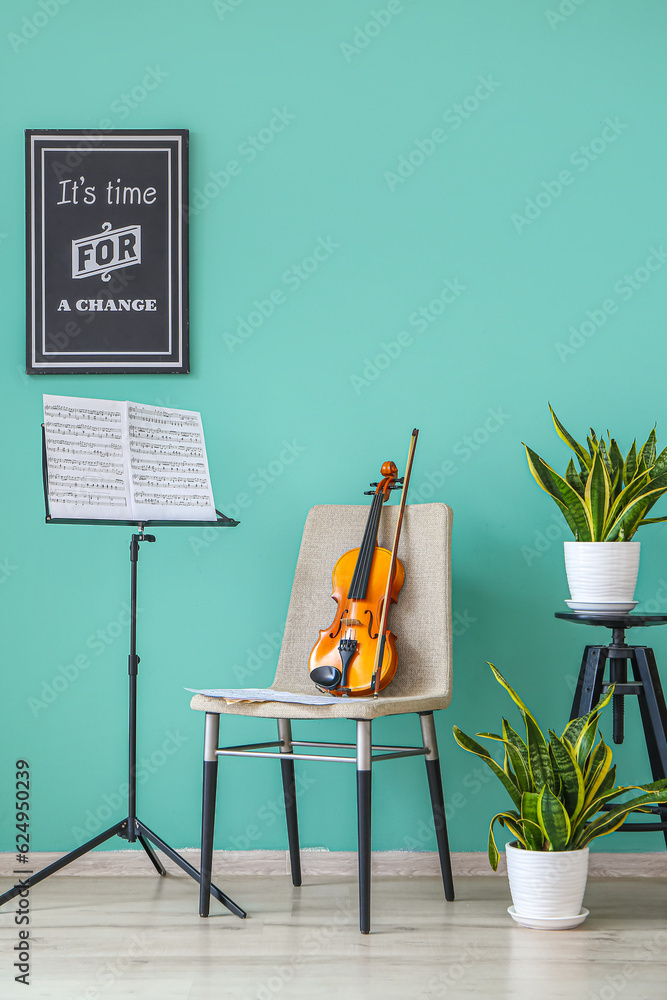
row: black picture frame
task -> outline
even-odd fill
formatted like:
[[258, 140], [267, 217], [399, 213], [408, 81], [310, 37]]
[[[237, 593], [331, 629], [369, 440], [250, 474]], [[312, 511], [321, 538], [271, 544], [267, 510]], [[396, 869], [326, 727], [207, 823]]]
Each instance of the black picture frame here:
[[27, 373], [100, 374], [189, 373], [188, 230], [188, 130], [27, 130], [26, 137]]

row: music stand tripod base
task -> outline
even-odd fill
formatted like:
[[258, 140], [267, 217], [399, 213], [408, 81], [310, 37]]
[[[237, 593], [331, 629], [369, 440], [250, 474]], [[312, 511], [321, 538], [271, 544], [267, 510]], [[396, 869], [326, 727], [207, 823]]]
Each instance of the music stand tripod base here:
[[[138, 524], [138, 533], [131, 536], [130, 551], [131, 581], [130, 653], [128, 658], [129, 696], [128, 754], [129, 762], [128, 799], [128, 813], [127, 817], [43, 869], [24, 879], [0, 896], [0, 906], [57, 872], [90, 851], [116, 836], [130, 843], [139, 842], [158, 874], [164, 877], [167, 873], [153, 847], [158, 849], [199, 884], [201, 880], [200, 872], [140, 820], [136, 814], [136, 755], [137, 733], [137, 680], [139, 659], [136, 650], [137, 571], [140, 542], [155, 542], [155, 536], [144, 533], [144, 524]], [[215, 885], [211, 885], [210, 894], [238, 917], [245, 918], [247, 913]], [[235, 526], [237, 522], [224, 518], [217, 522], [207, 522], [210, 526], [216, 523], [222, 526]], [[47, 509], [47, 522], [51, 521]]]

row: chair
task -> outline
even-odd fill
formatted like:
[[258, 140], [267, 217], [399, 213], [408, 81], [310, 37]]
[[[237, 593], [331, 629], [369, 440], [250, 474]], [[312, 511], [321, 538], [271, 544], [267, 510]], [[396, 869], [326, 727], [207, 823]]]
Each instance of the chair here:
[[[391, 609], [389, 625], [397, 637], [399, 664], [395, 680], [376, 698], [332, 698], [331, 706], [314, 706], [273, 702], [227, 704], [223, 699], [195, 694], [190, 707], [205, 713], [200, 902], [200, 916], [209, 915], [218, 756], [255, 756], [280, 759], [284, 792], [292, 881], [295, 886], [302, 884], [294, 772], [294, 760], [320, 760], [323, 754], [293, 752], [295, 747], [354, 749], [357, 755], [334, 757], [336, 761], [357, 762], [359, 908], [360, 932], [370, 932], [371, 844], [371, 770], [377, 761], [424, 755], [446, 900], [454, 899], [442, 784], [433, 712], [447, 707], [451, 699], [452, 671], [450, 573], [451, 508], [441, 503], [406, 505], [399, 554], [406, 567], [406, 578], [397, 603]], [[320, 630], [333, 619], [335, 606], [331, 598], [331, 570], [341, 553], [360, 544], [369, 507], [322, 505], [311, 508], [304, 528], [273, 689], [295, 693], [318, 693], [307, 671], [308, 656]], [[277, 719], [277, 741], [218, 748], [220, 714]], [[382, 716], [418, 713], [423, 745], [419, 747], [373, 746], [371, 739], [372, 721]], [[356, 745], [293, 740], [291, 720], [332, 719], [356, 720]], [[383, 509], [378, 544], [391, 548], [398, 506]]]

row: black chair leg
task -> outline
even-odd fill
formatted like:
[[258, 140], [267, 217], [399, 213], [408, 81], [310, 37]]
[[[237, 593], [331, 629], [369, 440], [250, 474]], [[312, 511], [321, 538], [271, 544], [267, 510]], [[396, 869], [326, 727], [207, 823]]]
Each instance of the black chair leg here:
[[440, 864], [446, 901], [453, 901], [455, 897], [447, 828], [443, 788], [434, 721], [432, 711], [420, 714], [423, 745], [426, 751], [425, 760]]
[[359, 882], [359, 922], [361, 934], [368, 934], [370, 930], [371, 884], [371, 779], [372, 745], [371, 722], [367, 720], [357, 720], [357, 796], [358, 818], [358, 860]]
[[[296, 794], [294, 761], [290, 759], [281, 761], [281, 769], [285, 807], [292, 881], [294, 886], [301, 886], [302, 882]], [[293, 752], [291, 724], [289, 719], [278, 719], [278, 732], [281, 743], [280, 752]]]
[[203, 779], [201, 852], [200, 871], [201, 875], [199, 911], [200, 917], [209, 917], [210, 903], [215, 816], [218, 762], [217, 754], [219, 735], [219, 714], [206, 712], [205, 724]]

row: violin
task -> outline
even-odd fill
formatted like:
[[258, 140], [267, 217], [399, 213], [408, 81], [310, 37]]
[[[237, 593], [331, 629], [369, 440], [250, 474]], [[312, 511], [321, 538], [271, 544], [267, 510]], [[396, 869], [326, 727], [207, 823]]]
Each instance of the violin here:
[[[395, 635], [387, 628], [388, 608], [396, 602], [405, 578], [405, 568], [397, 556], [397, 552], [418, 429], [412, 435], [405, 476], [399, 480], [397, 467], [393, 461], [384, 462], [381, 468], [381, 481], [370, 485], [375, 488], [361, 545], [344, 553], [337, 561], [332, 572], [332, 598], [338, 605], [331, 627], [321, 630], [309, 658], [310, 677], [318, 687], [336, 696], [377, 696], [394, 678], [398, 665]], [[403, 490], [391, 551], [376, 543], [383, 505], [395, 488]]]

